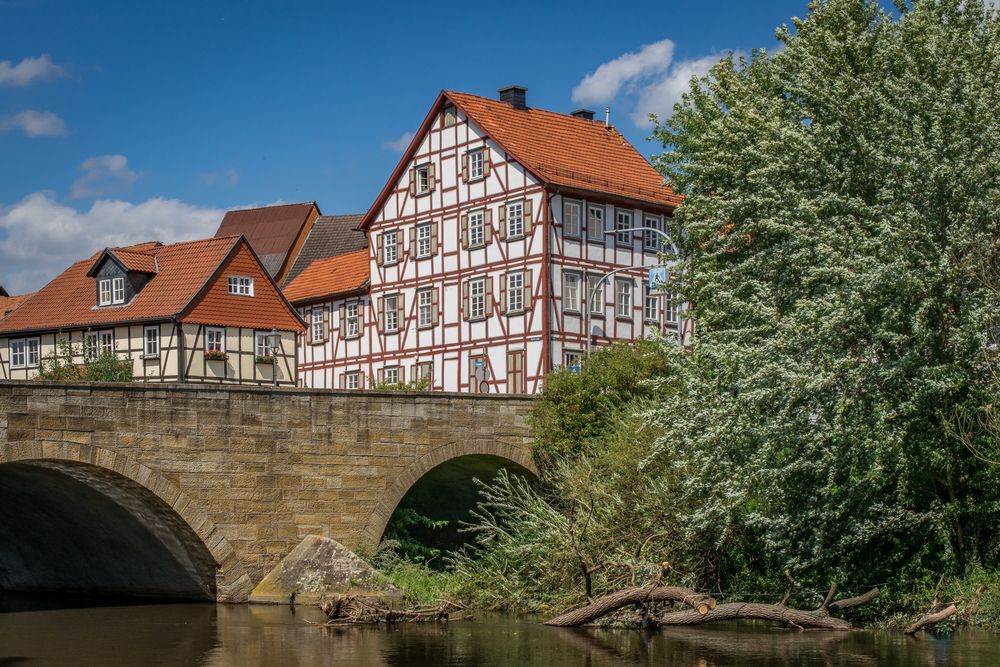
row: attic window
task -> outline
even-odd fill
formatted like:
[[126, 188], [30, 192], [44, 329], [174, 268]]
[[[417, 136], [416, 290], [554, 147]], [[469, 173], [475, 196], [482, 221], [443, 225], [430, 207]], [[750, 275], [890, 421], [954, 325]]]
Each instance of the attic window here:
[[228, 276], [228, 290], [229, 294], [244, 296], [254, 296], [253, 278], [244, 276]]
[[416, 168], [416, 194], [423, 194], [430, 191], [430, 165], [424, 165]]
[[443, 109], [441, 124], [442, 122], [442, 127], [449, 127], [455, 125], [457, 121], [457, 111], [454, 106], [450, 106]]
[[115, 277], [113, 278], [103, 278], [98, 281], [98, 305], [101, 306], [117, 305], [125, 303], [125, 281], [124, 277]]

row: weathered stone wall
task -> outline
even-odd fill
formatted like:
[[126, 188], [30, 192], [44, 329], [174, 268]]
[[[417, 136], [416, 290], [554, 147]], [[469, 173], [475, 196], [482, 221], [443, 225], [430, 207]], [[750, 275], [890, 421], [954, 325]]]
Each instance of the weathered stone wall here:
[[532, 470], [527, 422], [531, 398], [458, 394], [391, 393], [182, 385], [4, 382], [0, 384], [0, 463], [40, 460], [74, 461], [103, 467], [141, 484], [173, 509], [188, 523], [219, 563], [218, 590], [219, 599], [244, 600], [250, 589], [309, 533], [329, 536], [353, 548], [378, 539], [397, 502], [416, 479], [435, 466], [457, 456], [479, 454], [499, 456]]

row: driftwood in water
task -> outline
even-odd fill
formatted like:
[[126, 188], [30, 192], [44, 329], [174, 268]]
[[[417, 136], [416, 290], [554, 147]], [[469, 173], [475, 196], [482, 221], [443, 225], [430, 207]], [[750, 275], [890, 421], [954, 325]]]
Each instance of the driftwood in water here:
[[940, 611], [926, 614], [908, 627], [905, 631], [906, 634], [913, 635], [926, 626], [933, 625], [946, 619], [955, 614], [957, 610], [956, 605], [952, 603]]
[[812, 610], [795, 609], [779, 604], [741, 603], [729, 603], [720, 605], [706, 614], [697, 614], [689, 610], [685, 610], [663, 613], [654, 619], [660, 626], [694, 625], [719, 621], [740, 620], [761, 620], [777, 622], [802, 629], [806, 628], [830, 630], [849, 630], [853, 628], [850, 623], [831, 614], [869, 602], [879, 595], [879, 588], [874, 588], [862, 595], [835, 601], [836, 584], [834, 584], [819, 608]]
[[318, 605], [328, 619], [325, 625], [367, 624], [402, 622], [447, 622], [451, 620], [471, 620], [472, 614], [461, 614], [457, 618], [452, 616], [458, 612], [466, 611], [464, 607], [454, 602], [446, 602], [438, 606], [417, 607], [406, 609], [395, 609], [376, 599], [367, 597], [344, 595], [331, 595], [324, 598]]

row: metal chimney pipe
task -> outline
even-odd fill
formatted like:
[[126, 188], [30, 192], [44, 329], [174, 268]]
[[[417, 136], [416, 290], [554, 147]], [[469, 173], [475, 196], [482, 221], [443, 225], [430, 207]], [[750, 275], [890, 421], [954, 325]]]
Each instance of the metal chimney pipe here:
[[610, 127], [610, 107], [606, 107], [605, 110], [605, 125], [606, 127]]

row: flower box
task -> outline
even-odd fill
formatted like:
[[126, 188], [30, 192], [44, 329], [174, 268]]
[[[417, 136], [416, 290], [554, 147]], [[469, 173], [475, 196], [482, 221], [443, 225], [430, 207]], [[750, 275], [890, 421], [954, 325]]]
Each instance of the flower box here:
[[204, 358], [209, 361], [228, 361], [228, 354], [224, 352], [218, 351], [208, 351], [204, 353]]
[[259, 364], [272, 364], [274, 360], [274, 357], [269, 355], [265, 355], [261, 356], [255, 356], [255, 362]]

